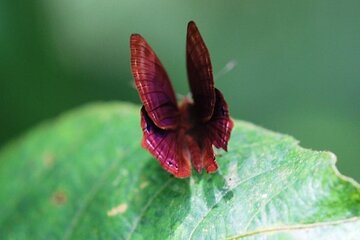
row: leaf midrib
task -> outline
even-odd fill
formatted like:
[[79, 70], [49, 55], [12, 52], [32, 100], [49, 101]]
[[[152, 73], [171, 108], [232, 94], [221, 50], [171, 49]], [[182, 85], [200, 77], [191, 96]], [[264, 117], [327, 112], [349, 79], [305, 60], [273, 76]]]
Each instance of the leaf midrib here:
[[353, 217], [353, 218], [337, 220], [333, 221], [321, 222], [306, 224], [283, 225], [274, 226], [269, 228], [260, 228], [256, 230], [237, 235], [226, 238], [226, 240], [232, 240], [239, 239], [252, 236], [277, 232], [295, 231], [298, 230], [306, 230], [313, 229], [318, 227], [322, 227], [331, 226], [349, 223], [353, 222], [360, 221], [360, 217]]

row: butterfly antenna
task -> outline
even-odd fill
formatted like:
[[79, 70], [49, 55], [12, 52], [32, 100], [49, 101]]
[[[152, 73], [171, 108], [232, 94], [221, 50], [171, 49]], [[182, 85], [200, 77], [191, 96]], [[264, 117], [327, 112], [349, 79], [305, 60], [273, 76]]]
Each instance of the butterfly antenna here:
[[222, 77], [234, 69], [237, 65], [237, 61], [234, 59], [232, 59], [215, 75], [215, 79], [217, 79]]

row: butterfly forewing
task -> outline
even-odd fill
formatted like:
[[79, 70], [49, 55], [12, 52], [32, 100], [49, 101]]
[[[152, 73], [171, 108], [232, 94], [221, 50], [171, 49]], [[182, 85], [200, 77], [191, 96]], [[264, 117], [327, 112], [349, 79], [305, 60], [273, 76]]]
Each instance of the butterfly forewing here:
[[186, 58], [188, 78], [191, 91], [199, 119], [203, 122], [208, 121], [212, 116], [215, 104], [215, 98], [214, 83], [212, 71], [212, 67], [208, 50], [194, 22], [190, 21], [188, 25], [187, 31], [186, 52]]
[[131, 67], [136, 86], [143, 104], [147, 113], [156, 126], [162, 129], [175, 129], [178, 125], [179, 112], [175, 95], [167, 74], [159, 59], [151, 48], [142, 36], [138, 34], [133, 34], [130, 39], [131, 55]]

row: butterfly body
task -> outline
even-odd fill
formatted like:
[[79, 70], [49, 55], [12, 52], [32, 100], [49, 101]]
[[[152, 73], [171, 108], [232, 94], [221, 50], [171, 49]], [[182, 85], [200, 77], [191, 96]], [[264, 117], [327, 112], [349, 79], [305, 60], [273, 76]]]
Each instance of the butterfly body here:
[[130, 40], [131, 50], [131, 64], [136, 86], [143, 104], [141, 111], [141, 125], [143, 132], [142, 146], [147, 149], [160, 163], [163, 168], [175, 176], [181, 178], [189, 177], [191, 173], [191, 163], [199, 174], [203, 168], [210, 173], [215, 172], [218, 167], [213, 150], [213, 146], [227, 150], [227, 145], [233, 125], [229, 115], [227, 104], [221, 92], [214, 87], [211, 64], [207, 49], [194, 23], [190, 22], [188, 26], [187, 43], [187, 65], [189, 81], [193, 99], [186, 97], [178, 104], [168, 76], [156, 54], [142, 37], [137, 34], [132, 35]]

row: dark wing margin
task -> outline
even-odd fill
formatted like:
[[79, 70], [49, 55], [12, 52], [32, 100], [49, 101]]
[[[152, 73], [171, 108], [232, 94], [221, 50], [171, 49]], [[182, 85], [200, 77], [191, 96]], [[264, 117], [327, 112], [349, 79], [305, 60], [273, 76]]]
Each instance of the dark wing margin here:
[[188, 25], [187, 31], [186, 50], [186, 58], [188, 78], [191, 91], [194, 101], [195, 106], [199, 119], [203, 122], [207, 122], [212, 116], [214, 110], [215, 102], [215, 95], [213, 75], [212, 71], [212, 67], [208, 50], [194, 22], [190, 21]]
[[141, 125], [143, 133], [142, 146], [148, 150], [159, 162], [162, 167], [167, 171], [175, 176], [179, 178], [185, 178], [191, 176], [191, 164], [189, 160], [184, 158], [183, 151], [183, 147], [184, 141], [180, 139], [176, 130], [164, 130], [159, 128], [155, 125], [147, 114], [146, 110], [142, 106], [141, 113]]
[[162, 129], [175, 129], [178, 125], [179, 112], [175, 95], [168, 76], [163, 66], [153, 50], [141, 35], [137, 34], [133, 34], [130, 38], [131, 60], [131, 69], [139, 95], [147, 113], [152, 120], [156, 125], [158, 127]]

